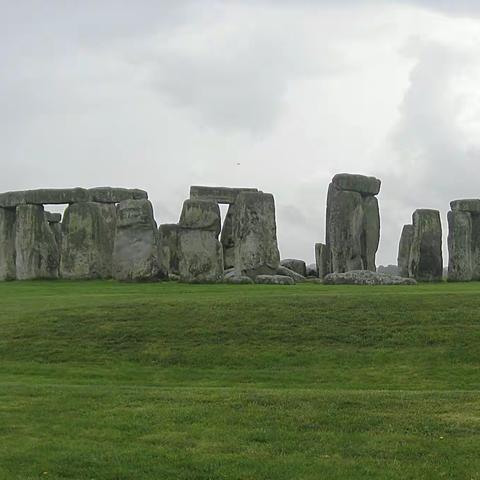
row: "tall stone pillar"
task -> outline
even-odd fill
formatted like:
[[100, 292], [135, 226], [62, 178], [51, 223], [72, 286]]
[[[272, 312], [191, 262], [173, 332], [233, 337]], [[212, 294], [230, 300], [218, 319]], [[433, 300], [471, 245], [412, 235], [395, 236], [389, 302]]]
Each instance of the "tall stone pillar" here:
[[13, 280], [16, 278], [15, 254], [15, 226], [16, 216], [14, 208], [0, 208], [0, 281]]

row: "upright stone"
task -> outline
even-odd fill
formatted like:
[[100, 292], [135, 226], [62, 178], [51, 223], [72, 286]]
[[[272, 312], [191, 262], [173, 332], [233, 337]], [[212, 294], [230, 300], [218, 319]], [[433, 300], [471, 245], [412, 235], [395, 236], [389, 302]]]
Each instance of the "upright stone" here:
[[170, 274], [179, 275], [179, 253], [178, 238], [179, 224], [161, 224], [159, 228], [160, 259], [163, 265], [163, 269]]
[[62, 249], [60, 273], [63, 278], [70, 279], [99, 279], [112, 278], [112, 259], [115, 233], [116, 213], [116, 208], [114, 204], [90, 202], [83, 202], [70, 205], [65, 211], [62, 226]]
[[357, 192], [348, 190], [340, 190], [331, 182], [329, 189], [327, 204], [328, 215], [326, 228], [328, 231], [329, 248], [331, 256], [331, 266], [332, 272], [345, 272], [355, 270], [363, 270], [364, 268], [362, 257], [362, 237], [364, 216], [363, 201], [361, 194]]
[[421, 209], [415, 211], [413, 215], [413, 225], [414, 231], [409, 262], [409, 276], [421, 281], [441, 281], [443, 274], [442, 249], [442, 230], [441, 226], [440, 215], [437, 210]]
[[472, 218], [470, 213], [460, 210], [454, 210], [448, 212], [447, 216], [449, 229], [448, 240], [449, 259], [448, 272], [448, 281], [471, 281], [473, 276], [472, 253]]
[[410, 254], [413, 238], [414, 233], [414, 229], [413, 225], [404, 225], [401, 235], [399, 246], [397, 261], [398, 268], [400, 276], [407, 278], [409, 277], [409, 264]]
[[471, 241], [471, 245], [472, 271], [472, 280], [480, 280], [480, 213], [476, 212], [472, 212], [471, 214], [472, 230]]
[[281, 260], [280, 265], [287, 268], [301, 276], [306, 277], [307, 275], [307, 269], [305, 261], [298, 259], [283, 259], [285, 260]]
[[15, 221], [16, 217], [15, 213], [15, 209], [9, 208], [0, 208], [0, 281], [13, 280], [16, 278], [15, 256]]
[[219, 206], [216, 202], [205, 200], [186, 200], [183, 207], [178, 230], [179, 273], [181, 282], [192, 283], [214, 283], [223, 281], [223, 255], [222, 246], [218, 239], [220, 231], [221, 219]]
[[159, 257], [158, 233], [151, 202], [145, 199], [126, 200], [119, 203], [117, 207], [117, 213], [114, 245], [112, 274], [115, 279], [123, 281], [152, 281], [162, 278], [166, 275], [162, 270]]
[[330, 261], [330, 254], [328, 249], [326, 245], [322, 243], [315, 243], [315, 257], [318, 276], [322, 280], [330, 271], [329, 263]]
[[37, 279], [49, 279], [58, 278], [59, 256], [59, 250], [53, 233], [50, 228], [46, 219], [43, 206], [39, 205], [19, 205], [16, 210], [16, 225], [15, 240], [16, 262], [16, 278], [20, 280]]
[[224, 269], [229, 269], [234, 267], [235, 263], [235, 254], [234, 231], [235, 204], [230, 204], [227, 213], [225, 217], [223, 226], [220, 237], [223, 249]]
[[363, 221], [362, 244], [362, 251], [363, 265], [364, 269], [374, 272], [376, 271], [376, 253], [378, 249], [380, 236], [380, 219], [378, 201], [376, 197], [372, 196], [367, 196], [363, 198], [363, 210], [364, 214]]
[[261, 192], [240, 192], [235, 203], [234, 228], [235, 268], [236, 272], [241, 275], [246, 275], [252, 278], [258, 275], [267, 274], [275, 274], [280, 262], [276, 231], [275, 206], [273, 195]]
[[53, 233], [57, 243], [60, 252], [61, 246], [62, 233], [61, 228], [61, 214], [57, 213], [45, 212], [45, 216], [49, 226]]

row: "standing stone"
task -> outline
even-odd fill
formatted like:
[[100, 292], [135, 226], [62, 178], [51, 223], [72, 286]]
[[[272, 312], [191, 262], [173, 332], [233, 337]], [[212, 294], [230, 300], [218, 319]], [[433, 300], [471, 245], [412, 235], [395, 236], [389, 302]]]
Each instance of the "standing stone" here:
[[276, 231], [275, 206], [273, 195], [261, 192], [240, 192], [235, 203], [234, 226], [235, 270], [240, 275], [246, 275], [252, 278], [258, 275], [267, 274], [275, 274], [280, 262]]
[[101, 279], [112, 278], [112, 259], [115, 233], [116, 209], [114, 204], [90, 202], [82, 202], [70, 205], [65, 211], [62, 226], [62, 250], [60, 271], [63, 278], [70, 279]]
[[360, 193], [353, 191], [346, 191], [340, 190], [332, 183], [329, 188], [327, 207], [329, 213], [326, 227], [328, 231], [329, 248], [331, 256], [331, 267], [333, 272], [344, 272], [364, 269], [362, 258], [362, 242], [363, 222], [364, 214], [362, 197]]
[[159, 228], [160, 259], [163, 266], [163, 270], [170, 274], [179, 275], [179, 253], [178, 238], [179, 224], [162, 224]]
[[221, 244], [216, 237], [211, 231], [205, 231], [201, 230], [180, 228], [178, 232], [179, 248], [179, 267], [180, 281], [187, 283], [216, 283], [223, 281], [223, 256]]
[[329, 263], [330, 259], [330, 254], [328, 249], [326, 245], [322, 243], [315, 243], [315, 256], [318, 278], [323, 279], [330, 271]]
[[449, 229], [448, 240], [449, 259], [448, 272], [448, 281], [468, 281], [472, 280], [473, 273], [472, 256], [472, 218], [470, 213], [459, 210], [448, 211], [447, 217]]
[[442, 247], [442, 230], [441, 226], [440, 215], [437, 210], [421, 209], [415, 211], [413, 215], [413, 225], [414, 231], [409, 262], [409, 276], [419, 281], [441, 281], [443, 274]]
[[216, 202], [205, 200], [186, 200], [184, 203], [178, 229], [178, 249], [180, 281], [188, 283], [214, 283], [223, 281], [224, 266], [222, 245], [218, 239], [221, 226], [221, 219], [219, 206]]
[[126, 200], [119, 203], [117, 207], [116, 225], [113, 254], [112, 275], [114, 279], [124, 281], [153, 281], [165, 276], [160, 264], [157, 226], [153, 214], [151, 202], [145, 199]]
[[363, 209], [364, 215], [363, 220], [362, 243], [362, 249], [363, 269], [375, 272], [376, 270], [376, 253], [378, 249], [380, 236], [380, 221], [378, 201], [376, 197], [372, 196], [367, 196], [363, 198]]
[[235, 204], [230, 204], [226, 215], [220, 237], [223, 249], [224, 264], [224, 268], [227, 269], [233, 268], [235, 264], [235, 255], [234, 232]]
[[380, 238], [380, 219], [378, 201], [375, 196], [380, 192], [381, 180], [361, 175], [337, 174], [333, 178], [328, 191], [326, 225], [326, 245], [330, 256], [325, 274], [332, 272], [339, 273], [356, 270], [365, 270], [376, 271], [376, 265], [375, 260]]
[[397, 261], [399, 273], [401, 277], [409, 278], [409, 266], [410, 254], [413, 238], [414, 233], [414, 229], [413, 225], [404, 225], [401, 235], [399, 246]]
[[476, 212], [471, 212], [472, 231], [471, 240], [471, 246], [472, 276], [472, 280], [480, 280], [480, 213]]
[[19, 205], [16, 210], [16, 225], [15, 240], [16, 262], [16, 276], [18, 280], [39, 279], [49, 279], [58, 278], [59, 256], [59, 250], [53, 233], [50, 228], [46, 219], [43, 206], [39, 205]]
[[46, 210], [45, 216], [49, 226], [53, 233], [58, 247], [60, 252], [62, 235], [61, 228], [61, 214], [48, 212]]
[[0, 208], [0, 281], [13, 280], [16, 278], [15, 256], [15, 222], [16, 218], [15, 209], [8, 208]]

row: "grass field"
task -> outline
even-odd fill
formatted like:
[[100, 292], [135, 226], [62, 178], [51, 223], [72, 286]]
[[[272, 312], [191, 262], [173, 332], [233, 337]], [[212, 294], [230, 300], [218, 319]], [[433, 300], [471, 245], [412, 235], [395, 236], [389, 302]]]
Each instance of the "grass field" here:
[[194, 286], [171, 283], [134, 285], [111, 282], [21, 282], [0, 284], [0, 480], [55, 479], [98, 480], [151, 479], [278, 479], [480, 479], [480, 283], [424, 285], [409, 287], [347, 287], [306, 284], [291, 287], [269, 286]]

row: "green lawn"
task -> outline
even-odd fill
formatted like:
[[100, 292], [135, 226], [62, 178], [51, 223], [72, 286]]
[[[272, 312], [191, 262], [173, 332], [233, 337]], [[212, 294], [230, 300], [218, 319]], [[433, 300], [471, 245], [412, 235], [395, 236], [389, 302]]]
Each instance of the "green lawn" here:
[[113, 282], [38, 282], [0, 283], [0, 479], [94, 479], [98, 480], [151, 479], [275, 479], [480, 479], [480, 283], [423, 285], [406, 287], [357, 287], [305, 284], [296, 286], [140, 284], [121, 284]]

